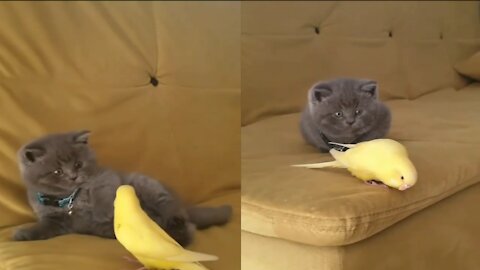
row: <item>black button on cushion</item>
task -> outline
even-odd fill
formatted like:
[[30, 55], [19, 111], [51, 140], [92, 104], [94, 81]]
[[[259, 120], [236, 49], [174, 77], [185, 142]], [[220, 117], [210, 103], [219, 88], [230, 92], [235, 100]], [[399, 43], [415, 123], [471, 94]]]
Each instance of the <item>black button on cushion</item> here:
[[151, 77], [150, 83], [154, 86], [157, 86], [158, 85], [158, 81], [155, 77]]

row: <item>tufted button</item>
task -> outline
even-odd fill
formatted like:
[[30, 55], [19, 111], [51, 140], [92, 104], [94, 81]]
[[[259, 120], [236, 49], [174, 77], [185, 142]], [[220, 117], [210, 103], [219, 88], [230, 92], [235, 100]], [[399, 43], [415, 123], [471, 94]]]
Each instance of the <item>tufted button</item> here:
[[314, 29], [316, 34], [318, 35], [320, 32], [320, 28], [317, 26], [315, 26]]
[[388, 33], [389, 38], [390, 37], [393, 37], [393, 32], [390, 30]]
[[150, 76], [150, 83], [154, 86], [156, 87], [158, 84], [158, 80], [156, 78], [152, 76], [151, 78]]
[[442, 34], [441, 32], [439, 38], [441, 39], [445, 38], [443, 36], [443, 32]]

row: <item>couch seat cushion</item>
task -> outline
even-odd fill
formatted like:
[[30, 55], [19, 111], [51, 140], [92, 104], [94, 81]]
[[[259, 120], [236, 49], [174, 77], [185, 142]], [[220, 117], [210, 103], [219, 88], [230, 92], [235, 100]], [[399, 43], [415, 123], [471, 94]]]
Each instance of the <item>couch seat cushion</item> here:
[[320, 247], [298, 243], [282, 239], [267, 237], [242, 231], [242, 269], [259, 269], [266, 270], [289, 269], [356, 270], [362, 269], [375, 270], [433, 269], [438, 270], [460, 269], [465, 270], [477, 270], [480, 263], [478, 252], [480, 216], [476, 215], [480, 201], [480, 185], [478, 183], [403, 220], [381, 233], [352, 245]]
[[[75, 270], [86, 269], [103, 269], [132, 270], [140, 267], [126, 261], [122, 257], [130, 254], [115, 240], [105, 239], [98, 237], [82, 235], [66, 235], [42, 241], [22, 242], [14, 242], [10, 240], [15, 227], [0, 228], [0, 270], [34, 270], [67, 269]], [[216, 198], [207, 201], [203, 205], [212, 205], [231, 204], [234, 208], [234, 219], [224, 227], [214, 227], [197, 232], [195, 241], [189, 249], [217, 255], [220, 260], [212, 262], [204, 262], [205, 266], [212, 270], [227, 269], [240, 270], [239, 246], [240, 238], [239, 222], [240, 218], [239, 201], [239, 191], [235, 190]]]
[[407, 148], [419, 174], [417, 185], [405, 192], [368, 186], [352, 176], [345, 170], [312, 170], [291, 167], [292, 164], [320, 162], [332, 159], [329, 154], [319, 154], [315, 149], [304, 142], [298, 130], [299, 114], [290, 114], [269, 118], [244, 127], [242, 133], [242, 229], [249, 232], [320, 246], [343, 245], [356, 242], [373, 235], [412, 214], [478, 181], [480, 172], [480, 136], [480, 85], [471, 85], [462, 90], [446, 89], [423, 96], [415, 100], [392, 100], [388, 104], [393, 114], [392, 128], [388, 137], [402, 142]]
[[455, 65], [456, 70], [461, 74], [467, 77], [469, 77], [476, 80], [480, 80], [480, 51], [478, 52], [466, 59], [460, 62]]

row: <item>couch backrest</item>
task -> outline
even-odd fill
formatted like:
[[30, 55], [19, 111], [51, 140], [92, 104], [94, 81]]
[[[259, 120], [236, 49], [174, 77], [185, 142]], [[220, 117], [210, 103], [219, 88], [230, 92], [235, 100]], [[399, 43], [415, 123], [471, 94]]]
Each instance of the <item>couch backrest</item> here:
[[246, 124], [254, 122], [266, 116], [299, 111], [306, 101], [307, 90], [317, 81], [330, 79], [336, 77], [356, 77], [374, 79], [379, 82], [382, 99], [403, 98], [413, 99], [424, 94], [447, 87], [461, 88], [467, 82], [454, 71], [453, 64], [471, 55], [480, 48], [480, 8], [478, 2], [438, 1], [440, 2], [420, 1], [320, 2], [288, 1], [290, 2], [242, 2], [242, 123]]
[[101, 163], [119, 170], [141, 172], [158, 178], [171, 186], [188, 202], [199, 202], [211, 197], [216, 193], [239, 186], [240, 66], [240, 3], [226, 2], [1, 2], [0, 8], [0, 226], [18, 223], [33, 216], [26, 202], [25, 189], [19, 176], [15, 155], [18, 148], [29, 140], [47, 133], [90, 128], [92, 132], [91, 143], [96, 150]]

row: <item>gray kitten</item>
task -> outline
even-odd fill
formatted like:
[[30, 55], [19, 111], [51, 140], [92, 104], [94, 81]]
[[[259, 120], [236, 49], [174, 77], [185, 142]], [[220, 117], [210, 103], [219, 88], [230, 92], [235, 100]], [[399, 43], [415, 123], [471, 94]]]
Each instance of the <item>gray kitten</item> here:
[[125, 174], [99, 166], [96, 161], [94, 151], [88, 146], [89, 131], [75, 132], [49, 135], [35, 140], [21, 148], [18, 153], [20, 170], [27, 188], [29, 202], [38, 218], [38, 222], [31, 227], [20, 229], [14, 233], [14, 240], [39, 240], [72, 233], [87, 234], [110, 238], [115, 238], [113, 226], [113, 203], [117, 187], [121, 185], [128, 184], [133, 186], [146, 213], [170, 235], [183, 246], [188, 245], [192, 240], [195, 228], [206, 228], [212, 225], [220, 225], [226, 223], [231, 217], [231, 206], [223, 206], [214, 208], [202, 207], [185, 208], [175, 196], [163, 185], [150, 177], [135, 173]]
[[390, 128], [391, 114], [388, 108], [378, 99], [378, 86], [376, 81], [360, 79], [341, 78], [339, 79], [317, 83], [308, 91], [308, 103], [302, 114], [300, 126], [302, 135], [306, 141], [316, 147], [322, 152], [327, 152], [332, 146], [327, 142], [350, 143], [356, 143], [384, 137]]

